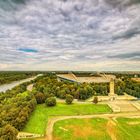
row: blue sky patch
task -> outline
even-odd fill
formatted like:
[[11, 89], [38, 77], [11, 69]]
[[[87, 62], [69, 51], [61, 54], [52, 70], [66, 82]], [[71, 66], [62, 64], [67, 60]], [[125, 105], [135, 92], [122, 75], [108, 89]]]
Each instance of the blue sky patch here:
[[39, 52], [35, 49], [29, 48], [19, 48], [18, 50], [23, 52], [32, 53], [36, 53]]

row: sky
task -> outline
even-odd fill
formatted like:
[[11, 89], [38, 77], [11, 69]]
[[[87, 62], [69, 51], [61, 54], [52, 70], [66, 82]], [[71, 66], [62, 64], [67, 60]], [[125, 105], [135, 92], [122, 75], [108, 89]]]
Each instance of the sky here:
[[64, 70], [95, 71], [140, 71], [140, 0], [0, 0], [0, 70]]

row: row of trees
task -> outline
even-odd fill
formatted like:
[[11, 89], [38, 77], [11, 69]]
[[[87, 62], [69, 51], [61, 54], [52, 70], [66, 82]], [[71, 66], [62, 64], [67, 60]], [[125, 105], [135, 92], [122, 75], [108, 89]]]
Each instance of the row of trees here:
[[18, 132], [20, 130], [22, 130], [26, 123], [31, 113], [34, 109], [36, 105], [36, 100], [33, 94], [26, 91], [26, 84], [23, 84], [16, 87], [11, 90], [9, 90], [5, 93], [0, 93], [0, 140], [15, 140]]
[[[45, 100], [45, 104], [48, 106], [55, 106], [56, 104], [56, 98], [54, 97], [50, 97]], [[74, 99], [72, 95], [67, 94], [66, 97], [65, 101], [67, 105], [68, 104], [72, 104], [72, 103]], [[93, 100], [93, 103], [96, 104], [98, 103], [98, 98], [96, 95]]]

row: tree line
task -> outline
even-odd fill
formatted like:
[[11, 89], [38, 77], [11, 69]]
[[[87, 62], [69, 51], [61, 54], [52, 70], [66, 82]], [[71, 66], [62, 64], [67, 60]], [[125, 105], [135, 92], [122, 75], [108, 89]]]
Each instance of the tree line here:
[[33, 94], [30, 93], [26, 91], [27, 82], [16, 87], [11, 90], [9, 90], [5, 93], [0, 93], [0, 140], [15, 140], [18, 133], [18, 131], [22, 130], [23, 129], [25, 125], [28, 120], [31, 113], [35, 108], [36, 104], [36, 100]]

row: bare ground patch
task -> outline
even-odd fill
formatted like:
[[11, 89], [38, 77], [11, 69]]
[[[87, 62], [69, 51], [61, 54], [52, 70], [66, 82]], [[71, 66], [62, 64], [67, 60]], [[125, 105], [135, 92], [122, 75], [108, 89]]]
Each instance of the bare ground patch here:
[[71, 130], [72, 130], [73, 134], [74, 137], [77, 138], [80, 136], [81, 137], [86, 139], [88, 136], [102, 136], [103, 134], [103, 132], [99, 130], [98, 130], [92, 126], [91, 121], [90, 123], [90, 118], [86, 119], [85, 118], [84, 122], [86, 125], [85, 126], [75, 125], [71, 125], [64, 127]]
[[102, 132], [98, 130], [94, 130], [93, 127], [89, 126], [83, 126], [83, 128], [80, 127], [82, 126], [69, 126], [70, 130], [71, 128], [73, 132], [73, 137], [77, 138], [80, 137], [85, 138], [85, 139], [89, 136], [95, 135], [93, 136], [97, 135], [95, 136], [101, 136], [102, 134]]

